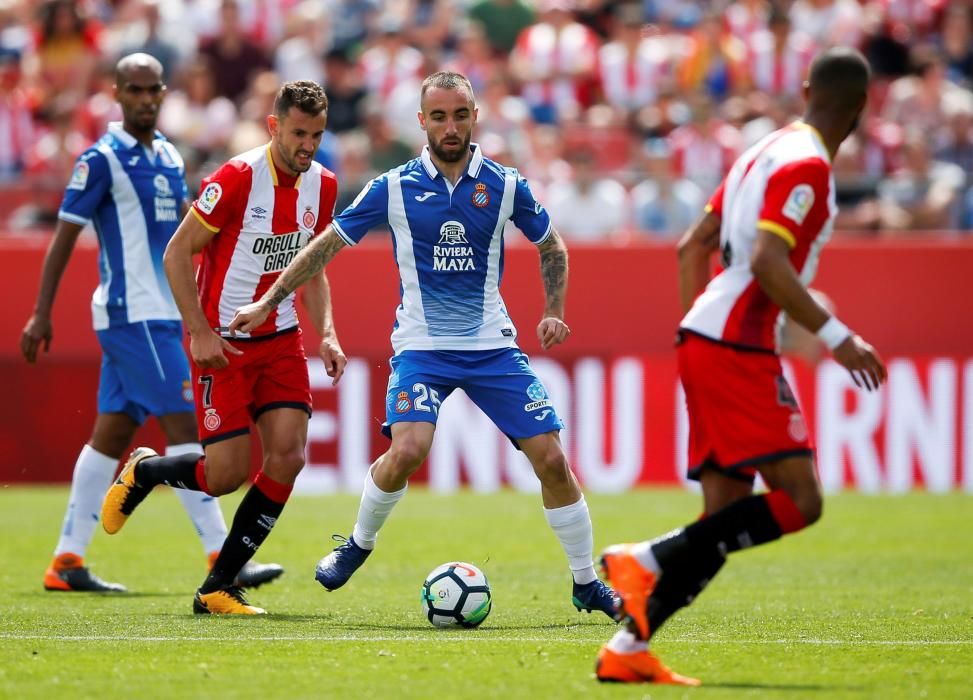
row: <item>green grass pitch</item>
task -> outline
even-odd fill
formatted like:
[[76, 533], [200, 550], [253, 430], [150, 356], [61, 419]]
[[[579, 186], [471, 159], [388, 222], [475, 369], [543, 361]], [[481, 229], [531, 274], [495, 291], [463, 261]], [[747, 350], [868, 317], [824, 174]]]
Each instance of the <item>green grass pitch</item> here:
[[[161, 491], [151, 496], [117, 537], [97, 533], [87, 559], [97, 574], [126, 583], [133, 592], [122, 597], [43, 592], [41, 579], [57, 537], [67, 489], [6, 487], [0, 495], [0, 698], [132, 698], [590, 698], [970, 698], [973, 667], [973, 498], [959, 494], [890, 496], [837, 495], [827, 500], [824, 519], [808, 531], [765, 547], [737, 554], [696, 604], [673, 619], [659, 634], [653, 646], [673, 669], [703, 679], [703, 688], [600, 685], [592, 679], [594, 654], [616, 628], [604, 617], [576, 613], [570, 603], [570, 580], [560, 548], [544, 522], [538, 496], [511, 493], [438, 495], [414, 488], [394, 511], [369, 562], [344, 589], [329, 594], [313, 580], [314, 563], [331, 548], [330, 533], [347, 533], [358, 505], [356, 496], [294, 497], [258, 558], [286, 565], [286, 577], [250, 596], [273, 614], [257, 619], [193, 617], [191, 598], [205, 571], [202, 550], [174, 495]], [[436, 630], [421, 616], [419, 590], [424, 577], [436, 564], [453, 559], [469, 560], [485, 569], [494, 590], [494, 612], [477, 630]], [[696, 517], [700, 497], [679, 491], [638, 491], [618, 496], [589, 496], [597, 549], [609, 543], [654, 536]], [[229, 518], [240, 494], [223, 504]]]

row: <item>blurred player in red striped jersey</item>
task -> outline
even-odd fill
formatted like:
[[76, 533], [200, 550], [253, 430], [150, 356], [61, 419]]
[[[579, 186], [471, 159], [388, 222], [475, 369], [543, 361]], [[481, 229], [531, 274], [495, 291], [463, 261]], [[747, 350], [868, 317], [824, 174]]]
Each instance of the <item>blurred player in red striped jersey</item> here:
[[[694, 600], [725, 563], [727, 554], [777, 539], [814, 523], [821, 515], [822, 497], [806, 423], [781, 370], [777, 338], [782, 313], [818, 336], [861, 388], [874, 391], [886, 378], [886, 369], [874, 349], [821, 306], [807, 291], [822, 247], [830, 237], [836, 210], [831, 162], [842, 141], [855, 129], [865, 104], [870, 72], [866, 61], [856, 50], [833, 47], [814, 60], [805, 89], [807, 104], [804, 118], [764, 138], [742, 155], [717, 189], [699, 222], [680, 240], [680, 298], [687, 312], [680, 325], [677, 359], [690, 419], [689, 476], [702, 482], [705, 514], [700, 520], [653, 540], [608, 547], [601, 558], [607, 577], [623, 600], [623, 615], [630, 623], [599, 651], [596, 676], [603, 681], [699, 684], [666, 668], [648, 648], [650, 638], [670, 616]], [[709, 280], [710, 258], [720, 250], [722, 271]], [[758, 472], [770, 489], [767, 493], [753, 494], [753, 482]]]

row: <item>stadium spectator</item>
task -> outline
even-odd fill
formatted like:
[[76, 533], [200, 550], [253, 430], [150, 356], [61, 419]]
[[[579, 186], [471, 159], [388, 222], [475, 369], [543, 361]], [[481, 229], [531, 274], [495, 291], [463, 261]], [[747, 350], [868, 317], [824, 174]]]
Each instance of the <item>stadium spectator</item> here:
[[220, 78], [215, 82], [217, 94], [234, 101], [244, 94], [253, 75], [263, 69], [269, 68], [270, 64], [263, 49], [246, 36], [240, 18], [240, 10], [237, 0], [222, 0], [220, 7], [220, 23], [217, 35], [202, 42], [198, 52], [209, 60], [214, 75]]
[[[138, 504], [161, 482], [193, 494], [220, 495], [234, 491], [248, 478], [251, 459], [250, 422], [257, 424], [263, 451], [262, 467], [238, 507], [226, 540], [193, 601], [194, 614], [262, 614], [266, 611], [249, 604], [235, 580], [278, 521], [303, 464], [311, 397], [307, 364], [298, 329], [294, 294], [278, 299], [278, 313], [263, 326], [251, 328], [242, 339], [228, 327], [227, 311], [253, 298], [258, 286], [272, 282], [293, 254], [330, 223], [336, 192], [335, 177], [312, 160], [325, 128], [327, 103], [322, 87], [304, 81], [283, 84], [267, 124], [272, 141], [232, 159], [204, 181], [202, 191], [166, 247], [163, 264], [177, 306], [189, 332], [198, 426], [205, 450], [161, 458], [149, 448], [137, 448], [106, 495], [102, 510], [102, 525], [111, 535], [119, 531]], [[322, 341], [319, 352], [336, 384], [343, 373], [346, 360], [334, 335], [327, 278], [318, 274], [305, 290], [304, 301]], [[202, 252], [198, 288], [192, 255]], [[254, 243], [238, 246], [243, 236]]]
[[24, 170], [34, 138], [34, 126], [28, 97], [21, 84], [22, 76], [20, 65], [20, 55], [17, 51], [7, 48], [0, 48], [0, 184], [14, 182]]
[[674, 169], [679, 177], [688, 179], [705, 191], [712, 191], [727, 171], [741, 149], [741, 135], [737, 129], [718, 117], [713, 100], [704, 94], [696, 94], [690, 100], [690, 121], [674, 130], [669, 137], [669, 143], [673, 153]]
[[624, 187], [615, 179], [601, 175], [597, 171], [597, 160], [595, 154], [583, 146], [568, 149], [567, 161], [571, 169], [569, 178], [552, 184], [547, 189], [545, 197], [553, 226], [564, 236], [565, 240], [588, 242], [621, 239], [628, 228], [628, 197]]
[[184, 87], [171, 92], [163, 104], [159, 120], [161, 129], [172, 136], [182, 146], [188, 169], [194, 172], [206, 161], [212, 159], [221, 160], [225, 158], [227, 148], [237, 122], [237, 110], [233, 102], [217, 93], [216, 78], [207, 58], [201, 54], [187, 66], [180, 82]]
[[38, 105], [38, 111], [42, 116], [46, 114], [54, 99], [68, 99], [79, 105], [86, 95], [99, 55], [96, 27], [79, 11], [77, 3], [72, 0], [50, 0], [39, 7], [39, 35], [34, 52], [26, 57], [25, 70]]
[[303, 0], [286, 17], [286, 38], [278, 45], [273, 53], [273, 66], [279, 80], [286, 82], [294, 80], [309, 80], [324, 85], [327, 78], [322, 58], [330, 48], [330, 38], [328, 34], [328, 23], [325, 6], [317, 0]]
[[944, 230], [957, 228], [962, 220], [962, 196], [967, 176], [959, 165], [933, 159], [927, 136], [921, 132], [909, 130], [906, 135], [902, 150], [904, 154], [903, 163], [879, 187], [882, 226], [890, 231], [925, 230]]
[[913, 49], [911, 59], [913, 74], [898, 79], [891, 84], [882, 113], [882, 119], [907, 130], [924, 133], [929, 138], [935, 138], [945, 125], [944, 105], [954, 94], [967, 92], [962, 88], [946, 80], [946, 67], [942, 56], [932, 45], [920, 45]]
[[325, 0], [331, 25], [333, 46], [335, 50], [344, 51], [348, 55], [357, 54], [368, 39], [372, 31], [383, 4], [377, 0]]
[[373, 464], [366, 477], [357, 521], [350, 537], [320, 561], [315, 577], [328, 591], [342, 587], [372, 552], [379, 530], [407, 489], [408, 478], [418, 469], [431, 448], [440, 404], [460, 386], [528, 457], [540, 481], [545, 516], [567, 555], [573, 579], [572, 602], [575, 608], [615, 615], [617, 601], [612, 591], [597, 578], [592, 563], [592, 527], [587, 505], [561, 446], [558, 433], [563, 426], [541, 382], [515, 343], [516, 334], [499, 296], [504, 220], [513, 220], [540, 252], [546, 309], [536, 331], [544, 350], [564, 342], [571, 331], [563, 321], [567, 274], [567, 249], [542, 206], [534, 199], [525, 180], [514, 171], [486, 159], [471, 138], [476, 122], [475, 97], [466, 77], [442, 71], [427, 77], [421, 87], [419, 124], [429, 140], [421, 155], [373, 180], [346, 211], [290, 263], [284, 273], [258, 301], [239, 308], [230, 326], [244, 332], [260, 327], [291, 291], [316, 275], [347, 245], [355, 245], [374, 227], [389, 225], [395, 237], [403, 297], [392, 338], [394, 352], [383, 433], [392, 440], [391, 448]]
[[510, 72], [521, 84], [521, 93], [530, 108], [534, 121], [543, 124], [557, 124], [564, 120], [576, 120], [581, 110], [592, 102], [599, 38], [592, 30], [575, 20], [572, 14], [574, 0], [540, 0], [538, 7], [540, 11], [539, 21], [522, 31], [510, 56]]
[[137, 52], [142, 52], [155, 57], [162, 64], [165, 80], [174, 82], [182, 58], [177, 42], [163, 30], [160, 4], [161, 0], [137, 0], [133, 3], [141, 13], [139, 20], [126, 25], [126, 30], [121, 40], [120, 54], [124, 55]]
[[677, 42], [676, 55], [672, 58], [676, 68], [676, 84], [685, 95], [704, 91], [715, 99], [723, 99], [742, 89], [746, 83], [746, 44], [724, 30], [717, 14], [707, 13], [682, 41]]
[[863, 9], [857, 0], [795, 0], [790, 7], [790, 17], [793, 25], [809, 35], [818, 49], [823, 49], [832, 46], [857, 46], [862, 37]]
[[775, 8], [769, 15], [767, 28], [752, 33], [747, 42], [747, 60], [749, 85], [765, 94], [775, 97], [799, 98], [815, 48], [807, 35], [793, 28], [787, 14]]
[[[103, 352], [97, 414], [90, 439], [77, 459], [61, 535], [43, 581], [46, 590], [124, 592], [124, 585], [102, 581], [85, 566], [84, 557], [94, 532], [102, 500], [121, 458], [145, 418], [155, 415], [167, 439], [166, 455], [196, 454], [200, 449], [189, 395], [189, 371], [182, 345], [182, 331], [177, 309], [160, 273], [162, 250], [176, 228], [180, 204], [185, 205], [186, 193], [180, 154], [154, 129], [164, 92], [161, 63], [144, 53], [122, 57], [117, 66], [117, 98], [123, 111], [123, 122], [110, 124], [107, 134], [79, 158], [69, 181], [44, 263], [35, 310], [21, 334], [21, 352], [29, 363], [36, 362], [40, 348], [47, 352], [53, 337], [51, 313], [57, 289], [82, 227], [93, 220], [102, 248], [101, 282], [92, 299], [93, 324]], [[227, 535], [226, 525], [215, 499], [185, 492], [179, 496], [212, 562]], [[238, 573], [240, 585], [255, 586], [277, 578], [284, 570], [278, 566], [252, 564]]]
[[508, 57], [515, 45], [519, 35], [536, 21], [533, 4], [524, 0], [475, 0], [467, 14], [473, 20], [481, 24], [495, 54], [502, 57]]
[[971, 26], [971, 15], [973, 8], [968, 5], [950, 5], [945, 10], [940, 37], [939, 45], [946, 62], [948, 79], [969, 89], [973, 80], [973, 26]]
[[361, 126], [363, 117], [362, 106], [369, 93], [362, 84], [360, 72], [354, 62], [350, 61], [344, 50], [332, 49], [325, 57], [326, 84], [325, 88], [329, 99], [329, 129], [338, 135]]
[[754, 34], [768, 29], [771, 14], [775, 11], [779, 11], [779, 5], [765, 0], [740, 0], [727, 4], [723, 15], [725, 26], [729, 33], [745, 43], [749, 43]]
[[699, 187], [688, 179], [677, 177], [672, 166], [671, 152], [663, 139], [654, 139], [647, 142], [642, 151], [646, 177], [633, 188], [630, 194], [632, 213], [632, 222], [636, 231], [653, 239], [673, 239], [683, 234], [695, 221], [705, 202], [705, 195]]
[[417, 80], [422, 68], [424, 59], [421, 52], [407, 44], [403, 33], [404, 21], [392, 14], [386, 14], [379, 19], [379, 33], [374, 42], [362, 52], [359, 61], [363, 82], [370, 94], [383, 106], [388, 102], [397, 86]]
[[621, 115], [620, 123], [627, 124], [642, 107], [656, 103], [661, 92], [670, 88], [672, 78], [667, 39], [644, 31], [643, 7], [636, 3], [624, 3], [615, 8], [610, 41], [601, 46], [598, 55], [598, 69], [599, 83], [604, 100]]

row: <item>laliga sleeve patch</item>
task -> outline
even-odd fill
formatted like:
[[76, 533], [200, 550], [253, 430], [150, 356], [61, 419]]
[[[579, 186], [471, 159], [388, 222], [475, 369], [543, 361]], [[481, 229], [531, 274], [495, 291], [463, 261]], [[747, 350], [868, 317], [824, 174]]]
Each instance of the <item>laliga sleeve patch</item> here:
[[207, 185], [197, 201], [196, 205], [204, 214], [211, 214], [222, 196], [222, 186], [218, 183], [214, 182]]
[[87, 182], [90, 170], [89, 166], [86, 162], [82, 161], [77, 163], [75, 167], [68, 185], [66, 189], [83, 191], [86, 187]]
[[807, 184], [800, 184], [793, 188], [784, 205], [782, 211], [783, 215], [792, 220], [799, 225], [803, 224], [804, 220], [814, 204], [815, 195], [812, 186]]

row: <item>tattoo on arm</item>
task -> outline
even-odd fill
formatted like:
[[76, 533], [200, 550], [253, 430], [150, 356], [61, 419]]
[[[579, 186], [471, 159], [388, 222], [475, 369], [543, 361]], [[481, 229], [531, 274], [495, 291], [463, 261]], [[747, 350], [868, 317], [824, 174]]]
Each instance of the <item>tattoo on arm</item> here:
[[271, 308], [275, 308], [296, 289], [322, 270], [325, 266], [346, 243], [329, 227], [323, 234], [314, 240], [297, 255], [284, 271], [264, 297]]
[[540, 254], [541, 274], [544, 287], [546, 302], [545, 313], [550, 312], [558, 316], [563, 315], [568, 273], [568, 257], [566, 247], [556, 231], [552, 231], [548, 239], [538, 246]]

